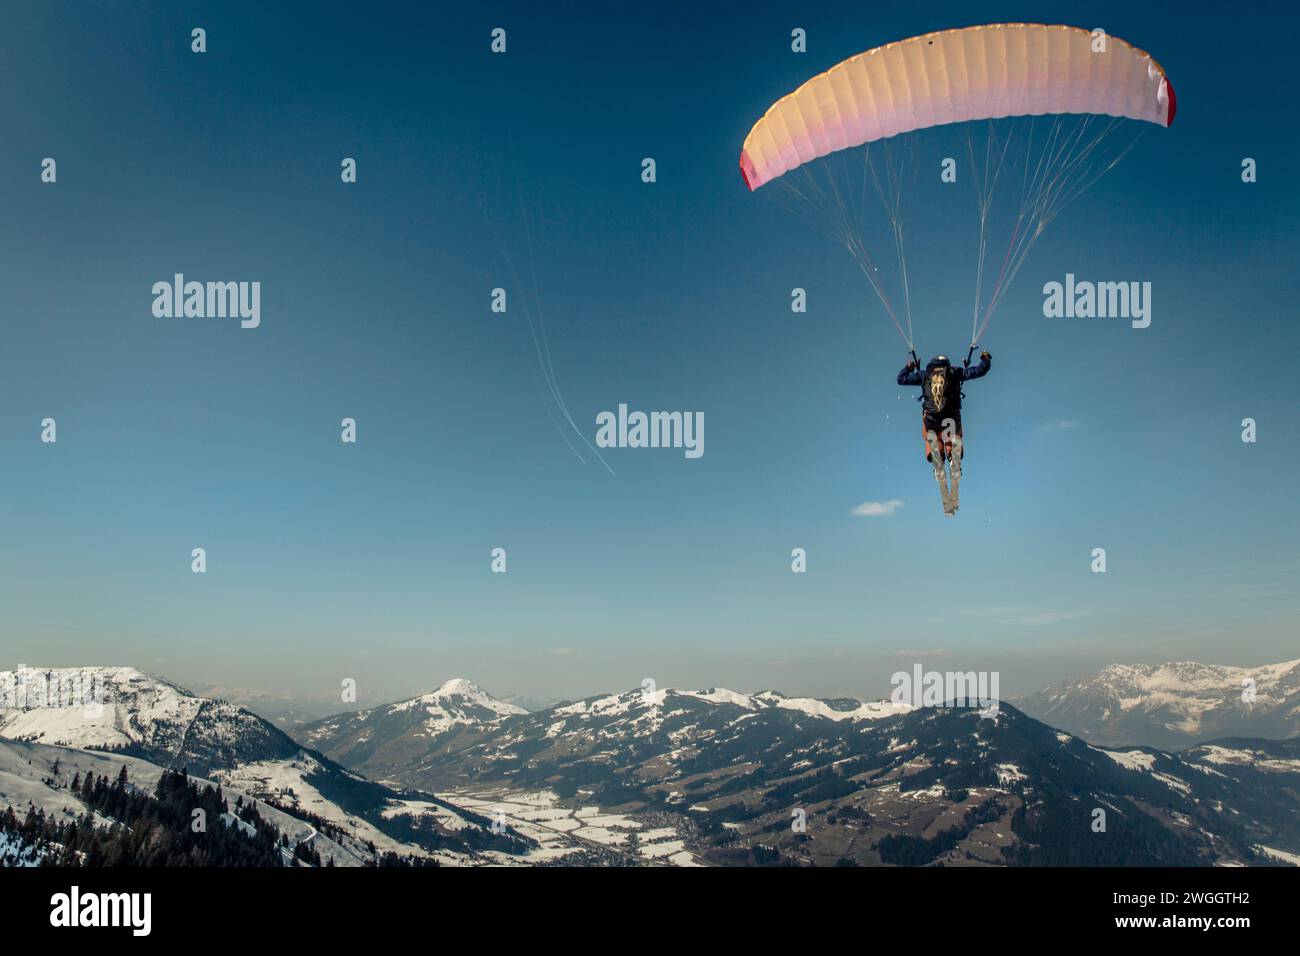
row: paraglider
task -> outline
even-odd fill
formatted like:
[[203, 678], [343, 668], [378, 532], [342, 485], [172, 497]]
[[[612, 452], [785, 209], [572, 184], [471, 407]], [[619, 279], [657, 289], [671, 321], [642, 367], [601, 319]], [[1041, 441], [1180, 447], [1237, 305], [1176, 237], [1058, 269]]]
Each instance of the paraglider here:
[[[971, 369], [970, 360], [1034, 243], [1060, 211], [1126, 155], [1148, 124], [1167, 128], [1177, 112], [1174, 90], [1162, 67], [1147, 53], [1118, 38], [1072, 26], [1010, 23], [952, 29], [913, 37], [855, 54], [775, 102], [749, 131], [740, 154], [740, 173], [751, 192], [773, 182], [787, 204], [813, 213], [856, 260], [913, 359], [898, 377], [899, 384], [921, 385], [927, 456], [938, 475], [947, 459], [952, 488], [939, 479], [945, 514], [957, 511], [957, 485], [962, 474], [960, 417], [944, 416], [935, 396], [960, 404], [960, 383], [988, 373], [989, 354]], [[940, 355], [923, 373], [916, 355], [904, 227], [904, 192], [915, 183], [917, 138], [931, 133], [963, 136], [969, 165], [964, 179], [975, 184], [978, 224], [974, 254], [974, 301], [968, 353], [959, 369]], [[889, 276], [871, 252], [892, 245], [897, 264], [892, 295]], [[876, 192], [884, 217], [878, 229], [867, 224], [868, 188]], [[1007, 244], [995, 267], [985, 271], [990, 246], [999, 247], [1004, 236]], [[943, 168], [951, 183], [957, 150], [945, 150]], [[953, 417], [950, 439], [929, 426]], [[1017, 199], [1001, 210], [993, 198], [1010, 192]], [[983, 124], [985, 137], [977, 144], [978, 124]]]
[[985, 376], [991, 368], [991, 354], [986, 350], [981, 353], [979, 365], [973, 367], [953, 367], [946, 355], [934, 356], [922, 372], [916, 360], [909, 361], [896, 377], [899, 385], [920, 385], [922, 390], [922, 429], [927, 460], [932, 464], [945, 515], [952, 517], [959, 508], [959, 488], [964, 450], [962, 423], [962, 383]]

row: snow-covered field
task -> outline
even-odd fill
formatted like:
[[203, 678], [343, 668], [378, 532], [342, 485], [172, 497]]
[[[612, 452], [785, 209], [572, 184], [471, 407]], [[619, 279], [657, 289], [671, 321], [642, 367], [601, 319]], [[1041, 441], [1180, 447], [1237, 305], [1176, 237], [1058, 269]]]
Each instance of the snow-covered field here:
[[[315, 759], [304, 753], [291, 760], [276, 760], [245, 764], [233, 770], [221, 770], [214, 774], [225, 789], [270, 798], [281, 804], [295, 806], [339, 827], [357, 841], [373, 843], [379, 852], [393, 852], [403, 856], [432, 856], [442, 862], [460, 866], [470, 861], [464, 855], [452, 853], [429, 853], [416, 845], [399, 841], [387, 835], [367, 821], [349, 814], [324, 796], [306, 780], [306, 776], [320, 771], [321, 767]], [[453, 817], [463, 827], [467, 822], [435, 804], [418, 801], [402, 801], [387, 808], [383, 814], [389, 817], [404, 813], [416, 816], [429, 813], [440, 819], [444, 816]], [[339, 845], [322, 834], [312, 838], [322, 842], [312, 845], [325, 860], [328, 856], [325, 847]], [[317, 833], [313, 827], [290, 816], [309, 835]], [[337, 858], [334, 865], [342, 865]], [[291, 834], [290, 840], [299, 839]]]
[[646, 859], [682, 866], [699, 865], [672, 827], [645, 828], [641, 822], [629, 816], [603, 813], [597, 806], [564, 806], [557, 795], [550, 791], [510, 792], [471, 790], [437, 793], [439, 798], [494, 819], [502, 819], [512, 829], [538, 842], [540, 848], [521, 858], [497, 854], [501, 863], [532, 863], [555, 859], [580, 851], [584, 843], [600, 847], [629, 848], [635, 838], [636, 852]]
[[[595, 806], [564, 807], [552, 792], [447, 794], [443, 799], [492, 819], [502, 814], [507, 825], [540, 845], [525, 855], [516, 856], [493, 851], [474, 855], [446, 851], [430, 852], [390, 837], [366, 820], [349, 814], [322, 794], [307, 778], [322, 769], [314, 758], [304, 752], [291, 759], [262, 761], [213, 772], [212, 779], [192, 777], [199, 784], [220, 785], [231, 807], [239, 799], [254, 802], [260, 815], [295, 843], [304, 842], [337, 866], [362, 866], [373, 856], [364, 844], [372, 843], [379, 852], [430, 857], [445, 865], [524, 865], [556, 860], [590, 847], [628, 847], [633, 833], [638, 834], [636, 851], [648, 860], [694, 866], [695, 862], [671, 826], [648, 829], [628, 816], [603, 813]], [[87, 809], [69, 788], [74, 776], [89, 773], [114, 778], [125, 764], [132, 785], [152, 791], [164, 769], [145, 760], [110, 753], [0, 739], [0, 808], [11, 805], [20, 816], [30, 804], [56, 815], [79, 816]], [[384, 817], [431, 816], [449, 832], [477, 825], [453, 810], [427, 799], [395, 800], [381, 812]], [[266, 803], [268, 799], [278, 804], [304, 810], [340, 828], [342, 835], [332, 835]]]
[[1198, 750], [1203, 751], [1199, 759], [1206, 762], [1223, 765], [1248, 765], [1262, 771], [1293, 773], [1300, 772], [1300, 760], [1272, 758], [1258, 751], [1226, 748], [1218, 745], [1202, 745]]
[[1093, 748], [1098, 750], [1124, 768], [1136, 771], [1146, 771], [1151, 769], [1155, 761], [1154, 755], [1137, 750], [1125, 752], [1110, 751]]

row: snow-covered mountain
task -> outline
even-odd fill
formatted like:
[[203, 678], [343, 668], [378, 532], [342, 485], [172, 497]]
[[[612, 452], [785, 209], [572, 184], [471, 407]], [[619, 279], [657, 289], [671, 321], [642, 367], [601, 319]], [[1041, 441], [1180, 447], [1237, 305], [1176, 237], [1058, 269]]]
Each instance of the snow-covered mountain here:
[[524, 708], [495, 698], [469, 680], [457, 678], [445, 682], [433, 692], [388, 705], [334, 716], [290, 729], [295, 739], [377, 779], [406, 760], [419, 758], [433, 748], [434, 741], [460, 731], [494, 724], [506, 718], [529, 713]]
[[127, 667], [30, 668], [0, 672], [0, 737], [75, 747], [119, 750], [163, 766], [187, 767], [198, 775], [239, 762], [291, 757], [301, 748], [276, 727], [248, 711], [225, 701], [198, 697], [170, 681]]
[[[1234, 742], [1219, 754], [1175, 755], [1152, 750], [1107, 751], [1044, 725], [1007, 705], [993, 718], [965, 708], [909, 708], [887, 704], [789, 698], [770, 692], [752, 695], [715, 690], [612, 693], [405, 741], [405, 746], [362, 750], [372, 772], [413, 787], [490, 802], [510, 793], [548, 793], [548, 807], [525, 819], [550, 820], [556, 801], [596, 804], [613, 819], [637, 819], [674, 834], [695, 860], [714, 863], [923, 864], [1194, 865], [1265, 862], [1300, 853], [1300, 807], [1275, 797], [1300, 783], [1300, 743]], [[1105, 835], [1090, 828], [1098, 807], [1109, 815]], [[802, 811], [807, 829], [794, 832], [790, 819]]]
[[681, 694], [716, 703], [732, 703], [745, 709], [755, 711], [768, 708], [782, 709], [835, 721], [871, 720], [904, 712], [911, 708], [907, 705], [883, 701], [863, 702], [849, 698], [820, 699], [803, 697], [788, 697], [776, 691], [770, 690], [751, 695], [739, 693], [722, 688], [712, 688], [706, 691], [670, 691], [665, 693]]
[[[1179, 662], [1155, 666], [1114, 664], [1089, 677], [1065, 681], [1016, 702], [1021, 709], [1044, 722], [1100, 744], [1142, 744], [1169, 749], [1222, 737], [1287, 738], [1300, 734], [1300, 659], [1261, 667], [1238, 667]], [[1242, 692], [1253, 685], [1253, 700]]]
[[[90, 763], [131, 762], [134, 781], [178, 763], [274, 811], [306, 838], [316, 831], [342, 862], [371, 861], [381, 852], [433, 854], [445, 862], [660, 862], [842, 864], [1260, 865], [1300, 860], [1300, 804], [1284, 795], [1300, 792], [1300, 740], [1220, 739], [1174, 754], [1143, 745], [1108, 750], [1046, 725], [1005, 703], [994, 717], [966, 708], [932, 708], [720, 690], [607, 693], [533, 713], [497, 700], [466, 680], [449, 681], [432, 694], [307, 725], [308, 745], [297, 744], [273, 725], [233, 705], [196, 698], [178, 686], [125, 667], [0, 673], [0, 747], [0, 805], [32, 803], [59, 813], [77, 813], [67, 776]], [[1259, 700], [1282, 694], [1294, 666], [1253, 671]], [[64, 686], [84, 677], [103, 684], [103, 700], [64, 700]], [[532, 843], [491, 832], [491, 817], [501, 813]], [[1093, 828], [1098, 809], [1106, 813], [1106, 830]]]
[[[118, 754], [0, 739], [0, 810], [12, 806], [21, 819], [30, 806], [63, 821], [78, 818], [87, 811], [81, 796], [70, 787], [74, 778], [90, 773], [115, 779], [124, 766], [132, 786], [150, 792], [156, 785], [165, 768], [141, 759]], [[322, 860], [332, 859], [335, 866], [360, 866], [373, 861], [377, 853], [366, 844], [368, 840], [395, 852], [420, 852], [418, 848], [405, 848], [368, 825], [359, 831], [353, 826], [329, 832], [266, 802], [262, 789], [233, 787], [228, 780], [193, 778], [202, 785], [221, 785], [229, 803], [254, 801], [261, 817], [293, 843], [305, 842], [321, 854]], [[328, 809], [320, 802], [312, 810]], [[100, 818], [99, 822], [106, 826], [112, 821]]]
[[[432, 755], [454, 748], [456, 741], [530, 713], [565, 715], [589, 713], [608, 717], [637, 708], [644, 696], [642, 691], [598, 697], [576, 703], [565, 703], [535, 713], [494, 698], [466, 679], [449, 680], [432, 693], [390, 705], [332, 717], [289, 731], [295, 738], [351, 768], [377, 779], [401, 779], [404, 772], [425, 764]], [[863, 703], [848, 699], [823, 700], [785, 696], [772, 690], [750, 695], [719, 688], [700, 691], [661, 690], [649, 696], [660, 703], [669, 696], [694, 699], [710, 704], [726, 703], [753, 712], [775, 709], [838, 721], [866, 720], [898, 713], [901, 708], [888, 702]], [[619, 727], [619, 733], [636, 735], [645, 729], [635, 721]]]
[[[0, 673], [0, 807], [33, 805], [60, 813], [76, 812], [77, 801], [67, 786], [77, 767], [129, 765], [132, 780], [156, 781], [163, 768], [185, 768], [191, 775], [213, 781], [301, 824], [287, 829], [324, 832], [338, 864], [374, 860], [378, 854], [437, 855], [446, 862], [476, 862], [527, 849], [513, 837], [489, 832], [490, 820], [420, 794], [394, 791], [345, 769], [322, 754], [303, 747], [266, 720], [228, 702], [198, 697], [170, 681], [127, 667], [86, 667], [58, 669], [28, 668]], [[33, 771], [58, 765], [62, 774]]]
[[438, 733], [458, 724], [473, 724], [491, 722], [503, 717], [528, 712], [522, 707], [498, 700], [470, 681], [458, 678], [447, 681], [431, 693], [391, 705], [386, 708], [391, 714], [409, 711], [418, 713], [426, 729], [431, 733]]

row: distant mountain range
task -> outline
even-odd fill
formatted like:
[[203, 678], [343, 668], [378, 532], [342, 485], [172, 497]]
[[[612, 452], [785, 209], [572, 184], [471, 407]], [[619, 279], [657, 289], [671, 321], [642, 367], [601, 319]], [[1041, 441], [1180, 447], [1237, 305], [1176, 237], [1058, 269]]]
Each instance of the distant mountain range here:
[[[291, 734], [233, 704], [197, 697], [174, 684], [128, 668], [80, 668], [57, 671], [0, 672], [0, 686], [98, 679], [109, 692], [102, 710], [25, 697], [0, 709], [0, 806], [40, 806], [62, 814], [76, 808], [67, 778], [76, 769], [130, 762], [132, 779], [155, 779], [164, 766], [183, 766], [248, 799], [260, 800], [295, 835], [338, 863], [367, 864], [386, 852], [450, 863], [812, 865], [1300, 865], [1300, 741], [1228, 735], [1175, 753], [1148, 746], [1100, 747], [1046, 724], [1005, 703], [994, 717], [966, 708], [938, 708], [709, 689], [604, 694], [530, 713], [460, 678], [409, 700], [301, 724]], [[1163, 725], [1229, 728], [1230, 703], [1215, 696], [1218, 682], [1249, 674], [1276, 727], [1285, 727], [1295, 664], [1245, 670], [1184, 665], [1142, 669], [1148, 713], [1159, 698]], [[1051, 700], [1061, 715], [1078, 693], [1062, 686]], [[1110, 668], [1109, 691], [1123, 695], [1117, 668]]]
[[[376, 708], [339, 715], [290, 729], [295, 738], [328, 754], [348, 767], [377, 778], [399, 777], [412, 768], [426, 765], [437, 751], [510, 718], [529, 715], [526, 709], [494, 698], [469, 680], [448, 680], [432, 693]], [[716, 689], [691, 695], [713, 703], [727, 702], [752, 710], [778, 708], [835, 720], [845, 720], [898, 712], [896, 707], [886, 704], [863, 704], [852, 700], [822, 701], [809, 698], [787, 698], [773, 691], [751, 696]], [[567, 707], [562, 705], [537, 713], [566, 713]]]
[[[1076, 734], [1092, 742], [1111, 745], [1140, 744], [1165, 748], [1180, 748], [1220, 737], [1290, 738], [1300, 734], [1300, 659], [1277, 664], [1247, 668], [1182, 662], [1159, 665], [1112, 665], [1089, 677], [1066, 681], [1015, 702], [1023, 711], [1051, 725]], [[1243, 699], [1243, 689], [1253, 687], [1254, 699]]]
[[[1056, 730], [1007, 705], [992, 719], [959, 708], [910, 709], [883, 702], [789, 698], [771, 691], [751, 696], [722, 689], [603, 695], [533, 713], [515, 713], [467, 682], [455, 681], [422, 698], [300, 727], [299, 738], [357, 770], [402, 785], [454, 794], [546, 792], [559, 800], [591, 801], [609, 813], [671, 824], [697, 860], [716, 863], [877, 864], [881, 863], [1198, 865], [1300, 860], [1300, 802], [1278, 796], [1300, 792], [1300, 741], [1227, 740], [1178, 755], [1144, 747], [1112, 752]], [[1098, 809], [1106, 814], [1104, 834], [1091, 829]], [[792, 826], [801, 811], [806, 827], [801, 833]]]

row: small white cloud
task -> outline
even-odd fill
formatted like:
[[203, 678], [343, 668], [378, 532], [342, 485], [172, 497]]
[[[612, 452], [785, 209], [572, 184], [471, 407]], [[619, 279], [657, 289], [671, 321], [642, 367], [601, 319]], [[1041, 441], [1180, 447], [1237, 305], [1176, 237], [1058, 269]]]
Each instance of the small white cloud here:
[[1042, 424], [1036, 427], [1036, 431], [1041, 434], [1069, 430], [1078, 427], [1080, 423], [1076, 420], [1060, 419], [1059, 420]]
[[852, 509], [852, 514], [856, 516], [890, 516], [905, 504], [901, 499], [892, 499], [887, 501], [872, 501], [864, 502]]

